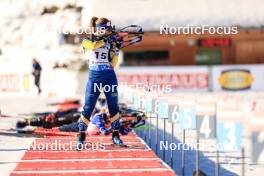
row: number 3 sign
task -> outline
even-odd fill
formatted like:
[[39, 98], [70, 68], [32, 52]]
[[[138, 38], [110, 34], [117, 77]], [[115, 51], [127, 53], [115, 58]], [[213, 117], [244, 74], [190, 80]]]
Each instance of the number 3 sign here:
[[232, 122], [225, 123], [227, 122], [221, 122], [217, 123], [217, 134], [218, 148], [220, 151], [231, 150], [240, 150], [242, 145], [242, 140], [241, 142], [242, 136], [242, 127], [241, 123], [236, 122], [230, 123]]

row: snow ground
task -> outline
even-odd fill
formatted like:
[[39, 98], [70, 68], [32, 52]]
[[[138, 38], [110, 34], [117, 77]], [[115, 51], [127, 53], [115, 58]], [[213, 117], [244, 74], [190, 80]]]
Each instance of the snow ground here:
[[[55, 111], [51, 106], [47, 106], [47, 102], [48, 103], [56, 102], [64, 98], [55, 98], [33, 97], [28, 98], [24, 97], [22, 98], [16, 97], [0, 97], [0, 108], [3, 115], [9, 115], [14, 117], [8, 118], [0, 117], [0, 131], [5, 131], [15, 127], [17, 119], [26, 117], [18, 114], [46, 111]], [[14, 169], [16, 167], [17, 163], [22, 157], [27, 149], [34, 139], [33, 137], [20, 137], [5, 135], [0, 135], [0, 164], [1, 176], [6, 176], [10, 174]]]

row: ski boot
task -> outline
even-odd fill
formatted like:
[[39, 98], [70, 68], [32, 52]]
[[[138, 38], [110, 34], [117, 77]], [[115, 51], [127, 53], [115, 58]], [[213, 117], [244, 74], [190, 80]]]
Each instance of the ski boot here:
[[112, 136], [112, 140], [114, 145], [123, 146], [124, 146], [124, 144], [122, 140], [121, 140], [119, 135], [119, 131], [115, 130], [114, 132], [113, 130]]
[[76, 150], [80, 151], [81, 150], [83, 149], [83, 145], [85, 144], [86, 133], [85, 132], [81, 132], [78, 134], [77, 141]]
[[81, 114], [81, 119], [80, 117], [78, 128], [79, 126], [79, 133], [77, 139], [76, 151], [77, 149], [78, 151], [83, 149], [83, 145], [85, 144], [86, 132], [88, 125], [91, 122], [87, 119], [82, 115]]

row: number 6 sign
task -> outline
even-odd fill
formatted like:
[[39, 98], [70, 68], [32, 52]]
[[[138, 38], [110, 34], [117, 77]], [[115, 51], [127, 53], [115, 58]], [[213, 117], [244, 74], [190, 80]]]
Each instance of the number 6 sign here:
[[179, 123], [180, 117], [178, 106], [179, 105], [176, 105], [170, 104], [168, 110], [169, 118], [169, 122], [172, 123]]

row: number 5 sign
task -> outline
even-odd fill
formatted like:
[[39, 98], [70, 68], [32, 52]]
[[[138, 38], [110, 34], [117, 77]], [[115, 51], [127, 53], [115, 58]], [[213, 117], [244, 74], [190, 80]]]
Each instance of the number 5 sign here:
[[180, 118], [180, 125], [181, 129], [195, 129], [196, 127], [196, 112], [194, 107], [189, 107], [191, 108], [180, 108], [179, 112]]

